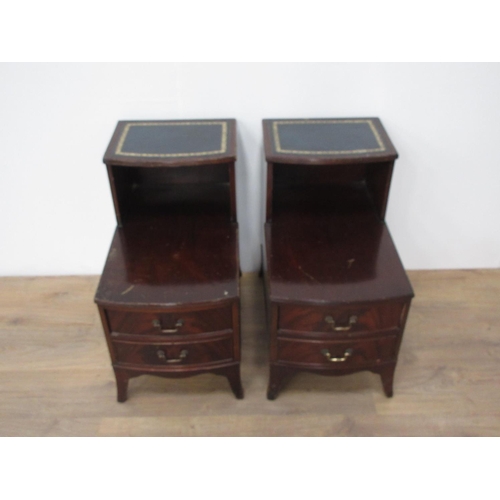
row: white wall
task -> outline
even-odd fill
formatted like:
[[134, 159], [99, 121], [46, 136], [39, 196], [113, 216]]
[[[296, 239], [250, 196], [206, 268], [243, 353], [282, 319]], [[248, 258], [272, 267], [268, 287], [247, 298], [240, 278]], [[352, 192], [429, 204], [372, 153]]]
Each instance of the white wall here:
[[165, 64], [0, 64], [0, 172], [0, 275], [33, 275], [101, 273], [115, 223], [110, 192], [102, 157], [118, 119], [237, 118], [239, 131], [238, 204], [243, 271], [258, 269], [262, 214], [263, 160], [261, 118], [379, 116], [399, 153], [392, 184], [387, 220], [405, 266], [410, 269], [499, 267], [500, 258], [500, 64]]

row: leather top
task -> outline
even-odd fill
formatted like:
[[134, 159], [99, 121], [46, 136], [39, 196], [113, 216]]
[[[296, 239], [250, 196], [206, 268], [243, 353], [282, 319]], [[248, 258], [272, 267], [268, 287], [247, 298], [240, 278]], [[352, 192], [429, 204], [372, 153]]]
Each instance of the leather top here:
[[298, 122], [277, 121], [273, 123], [274, 141], [275, 149], [280, 152], [300, 154], [300, 153], [313, 154], [330, 154], [364, 152], [377, 152], [385, 150], [385, 146], [376, 132], [369, 120], [357, 121], [323, 121]]
[[386, 159], [394, 159], [398, 156], [380, 121], [376, 118], [344, 118], [342, 119], [330, 119], [264, 120], [264, 128], [266, 143], [266, 156], [269, 161], [296, 163], [307, 158], [311, 163], [326, 163], [341, 160], [361, 158], [371, 158], [375, 161]]
[[166, 166], [175, 164], [200, 163], [207, 161], [211, 163], [220, 158], [226, 161], [235, 160], [235, 120], [186, 120], [184, 121], [125, 121], [119, 122], [105, 155], [104, 160], [105, 164], [157, 166]]
[[227, 146], [227, 127], [224, 121], [204, 124], [187, 124], [181, 123], [159, 124], [149, 123], [129, 124], [124, 131], [122, 137], [115, 153], [121, 155], [148, 156], [184, 156], [213, 154], [226, 152]]

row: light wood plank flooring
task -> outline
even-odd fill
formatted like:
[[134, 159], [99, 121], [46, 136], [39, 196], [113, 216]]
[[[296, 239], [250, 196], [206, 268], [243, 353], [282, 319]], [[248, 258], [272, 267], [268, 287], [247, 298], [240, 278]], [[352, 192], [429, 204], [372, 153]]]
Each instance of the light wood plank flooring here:
[[99, 278], [94, 276], [64, 277], [0, 278], [0, 436], [340, 436], [500, 436], [500, 270], [471, 270], [467, 271], [416, 271], [408, 273], [416, 294], [410, 313], [395, 379], [395, 396], [390, 400], [384, 396], [379, 377], [369, 372], [335, 378], [299, 373], [273, 402], [266, 399], [268, 365], [262, 282], [255, 274], [242, 276], [242, 377], [246, 399], [235, 400], [226, 379], [209, 374], [186, 379], [171, 380], [146, 376], [130, 380], [128, 401], [123, 404], [116, 403], [115, 382], [93, 296]]

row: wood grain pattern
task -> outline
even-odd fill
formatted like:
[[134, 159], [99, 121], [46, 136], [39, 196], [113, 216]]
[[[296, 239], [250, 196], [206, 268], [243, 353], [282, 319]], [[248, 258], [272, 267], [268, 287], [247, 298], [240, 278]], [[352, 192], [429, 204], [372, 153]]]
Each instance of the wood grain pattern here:
[[98, 277], [70, 277], [0, 278], [0, 436], [11, 436], [389, 436], [500, 436], [500, 400], [497, 396], [500, 379], [500, 270], [408, 271], [416, 294], [408, 319], [395, 376], [395, 397], [389, 400], [383, 395], [379, 378], [368, 372], [333, 378], [299, 372], [275, 401], [266, 401], [269, 356], [262, 283], [255, 274], [243, 275], [241, 282], [242, 308], [242, 375], [246, 399], [237, 401], [228, 389], [226, 379], [209, 374], [183, 379], [169, 379], [147, 376], [130, 379], [128, 404], [120, 405], [115, 400], [115, 381], [98, 313], [92, 300]]
[[327, 217], [312, 214], [309, 216], [275, 217], [272, 224], [265, 224], [266, 255], [269, 259], [268, 268], [270, 283], [269, 293], [272, 301], [281, 303], [290, 302], [297, 304], [324, 304], [328, 306], [339, 304], [360, 303], [393, 299], [399, 301], [404, 298], [411, 298], [413, 292], [387, 227], [384, 223], [375, 221], [374, 216], [359, 220], [349, 216]]
[[[401, 318], [405, 303], [388, 302], [374, 305], [334, 307], [301, 307], [284, 305], [279, 307], [279, 329], [309, 332], [322, 332], [339, 335], [343, 332], [334, 330], [335, 325], [342, 326], [349, 325], [348, 335], [401, 327]], [[335, 322], [333, 326], [324, 319], [329, 316]], [[353, 316], [356, 318], [353, 324], [348, 323]]]
[[167, 307], [218, 302], [222, 303], [238, 299], [239, 262], [238, 253], [238, 224], [228, 222], [228, 218], [208, 215], [193, 217], [189, 215], [172, 215], [153, 218], [139, 218], [116, 230], [96, 295], [96, 302], [101, 305], [115, 308], [120, 305], [126, 308], [137, 307]]
[[133, 342], [126, 340], [120, 339], [113, 341], [117, 363], [135, 365], [139, 370], [144, 364], [156, 369], [163, 367], [169, 370], [178, 369], [184, 371], [186, 367], [200, 365], [217, 364], [224, 361], [232, 361], [232, 336], [225, 335], [225, 337], [216, 339], [212, 337], [201, 340], [195, 336], [189, 336], [190, 340], [179, 341]]
[[[323, 369], [327, 370], [344, 369], [348, 366], [354, 370], [392, 360], [396, 358], [396, 336], [385, 336], [370, 340], [351, 340], [333, 341], [305, 339], [296, 339], [279, 336], [277, 342], [279, 360], [284, 363], [289, 362], [299, 365], [313, 366], [315, 370]], [[326, 350], [331, 359], [337, 359], [346, 361], [332, 362], [322, 353]], [[344, 354], [350, 350], [349, 357]]]
[[214, 308], [197, 311], [186, 311], [173, 313], [157, 312], [159, 313], [133, 312], [118, 310], [107, 310], [107, 315], [110, 326], [111, 332], [139, 335], [160, 335], [165, 336], [192, 334], [231, 329], [233, 320], [231, 307], [224, 307], [220, 308]]

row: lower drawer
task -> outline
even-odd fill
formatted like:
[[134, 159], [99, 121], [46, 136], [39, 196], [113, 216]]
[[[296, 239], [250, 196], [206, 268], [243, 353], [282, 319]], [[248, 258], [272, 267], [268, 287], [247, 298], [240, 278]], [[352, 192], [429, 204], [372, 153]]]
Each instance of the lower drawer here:
[[394, 360], [397, 354], [397, 336], [386, 336], [378, 339], [358, 341], [320, 341], [304, 339], [298, 339], [278, 338], [277, 342], [278, 352], [278, 361], [281, 361], [304, 365], [320, 365], [333, 368], [345, 368], [350, 367], [355, 368], [387, 361]]
[[232, 338], [222, 338], [224, 339], [188, 342], [152, 343], [141, 343], [117, 340], [112, 342], [117, 362], [138, 365], [151, 365], [172, 367], [190, 365], [209, 364], [233, 359], [233, 342]]

